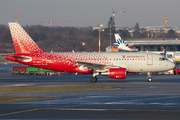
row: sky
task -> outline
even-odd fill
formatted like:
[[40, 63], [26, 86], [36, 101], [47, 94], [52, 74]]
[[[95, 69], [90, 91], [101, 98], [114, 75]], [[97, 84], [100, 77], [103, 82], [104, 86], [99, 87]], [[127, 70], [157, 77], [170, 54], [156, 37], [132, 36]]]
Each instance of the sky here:
[[[164, 22], [163, 18], [167, 15], [168, 19], [168, 25], [171, 26], [177, 27], [178, 30], [180, 30], [180, 0], [0, 0], [0, 24], [8, 25], [8, 22], [15, 22], [15, 15], [17, 11], [19, 17], [18, 21], [22, 26], [29, 25], [37, 25], [41, 22], [54, 21], [73, 21], [69, 23], [53, 23], [52, 26], [66, 26], [81, 27], [85, 27], [89, 26], [96, 27], [101, 22], [105, 27], [108, 22], [110, 17], [112, 16], [112, 12], [123, 11], [151, 11], [149, 12], [125, 13], [115, 13], [115, 25], [123, 26], [128, 27], [134, 27], [138, 21], [140, 27], [159, 26], [163, 26]], [[47, 23], [43, 25], [48, 25]]]

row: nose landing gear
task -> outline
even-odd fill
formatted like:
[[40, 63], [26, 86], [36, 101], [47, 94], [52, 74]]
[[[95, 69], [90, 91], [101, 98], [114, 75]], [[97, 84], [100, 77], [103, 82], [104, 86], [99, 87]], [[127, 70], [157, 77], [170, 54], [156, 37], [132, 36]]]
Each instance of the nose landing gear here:
[[147, 73], [148, 77], [148, 82], [151, 82], [152, 80], [150, 72]]

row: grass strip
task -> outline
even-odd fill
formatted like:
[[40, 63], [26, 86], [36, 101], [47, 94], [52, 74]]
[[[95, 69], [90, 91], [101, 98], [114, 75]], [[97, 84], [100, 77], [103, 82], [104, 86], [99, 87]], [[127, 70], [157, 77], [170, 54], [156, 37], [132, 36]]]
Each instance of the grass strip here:
[[55, 97], [0, 97], [0, 103], [8, 102], [12, 102], [23, 101], [35, 100], [39, 100], [46, 99], [57, 98]]
[[114, 89], [116, 88], [108, 87], [19, 87], [17, 88], [0, 88], [0, 93], [29, 93], [33, 92], [31, 93], [38, 92], [57, 92], [72, 91], [86, 91], [99, 90]]

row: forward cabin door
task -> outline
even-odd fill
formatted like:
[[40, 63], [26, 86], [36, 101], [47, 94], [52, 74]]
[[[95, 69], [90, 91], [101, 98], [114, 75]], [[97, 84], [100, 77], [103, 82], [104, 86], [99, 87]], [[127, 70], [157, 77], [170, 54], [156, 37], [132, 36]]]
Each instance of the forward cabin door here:
[[147, 65], [153, 65], [153, 55], [152, 54], [148, 54], [147, 57]]

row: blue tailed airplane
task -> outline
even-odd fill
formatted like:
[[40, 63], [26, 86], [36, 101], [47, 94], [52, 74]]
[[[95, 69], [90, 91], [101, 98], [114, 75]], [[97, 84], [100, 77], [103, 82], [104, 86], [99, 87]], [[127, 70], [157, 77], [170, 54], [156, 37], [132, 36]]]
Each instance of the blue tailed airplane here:
[[114, 34], [115, 36], [117, 47], [118, 48], [112, 49], [112, 52], [139, 52], [137, 51], [132, 49], [127, 46], [127, 45], [119, 35], [120, 34]]

